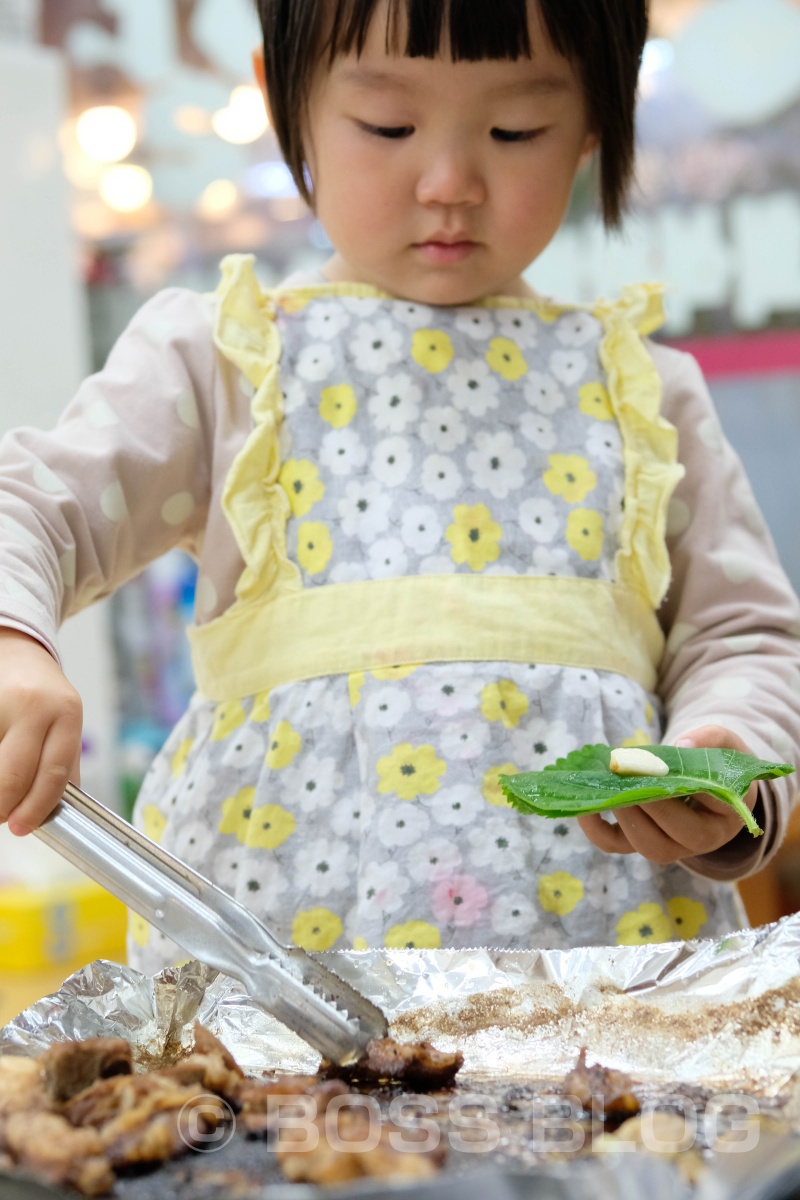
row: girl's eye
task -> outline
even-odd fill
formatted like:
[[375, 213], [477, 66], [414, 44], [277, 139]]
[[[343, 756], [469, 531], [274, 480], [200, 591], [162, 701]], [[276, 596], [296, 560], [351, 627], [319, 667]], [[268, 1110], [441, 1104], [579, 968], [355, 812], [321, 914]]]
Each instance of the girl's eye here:
[[524, 130], [518, 131], [501, 129], [496, 127], [491, 130], [491, 135], [494, 140], [506, 143], [515, 143], [531, 141], [535, 139], [544, 132], [542, 129]]
[[414, 131], [413, 126], [377, 126], [362, 122], [359, 122], [361, 128], [368, 133], [378, 137], [395, 140], [409, 137]]

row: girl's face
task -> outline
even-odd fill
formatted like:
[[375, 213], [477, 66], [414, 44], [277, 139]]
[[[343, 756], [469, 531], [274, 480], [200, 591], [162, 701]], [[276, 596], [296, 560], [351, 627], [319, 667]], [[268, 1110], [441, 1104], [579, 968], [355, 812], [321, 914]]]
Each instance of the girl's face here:
[[445, 305], [465, 304], [491, 294], [528, 295], [521, 273], [545, 249], [563, 220], [577, 168], [595, 147], [580, 81], [569, 61], [553, 50], [532, 3], [530, 12], [532, 59], [469, 62], [405, 57], [385, 50], [386, 10], [379, 6], [361, 57], [353, 53], [321, 66], [310, 95], [305, 145], [318, 216], [336, 250], [324, 272], [329, 279], [363, 282], [416, 302]]

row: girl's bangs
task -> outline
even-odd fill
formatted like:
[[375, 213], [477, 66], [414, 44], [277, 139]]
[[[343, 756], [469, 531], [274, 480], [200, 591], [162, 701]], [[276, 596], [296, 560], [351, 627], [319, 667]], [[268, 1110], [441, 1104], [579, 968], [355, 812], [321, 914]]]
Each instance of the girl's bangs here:
[[[386, 23], [386, 45], [388, 50], [410, 57], [435, 58], [441, 53], [449, 54], [453, 61], [510, 60], [531, 56], [527, 0], [495, 0], [491, 5], [479, 4], [474, 0], [388, 0]], [[360, 54], [363, 50], [369, 27], [382, 0], [333, 0], [333, 16], [329, 46], [330, 59], [355, 51]]]

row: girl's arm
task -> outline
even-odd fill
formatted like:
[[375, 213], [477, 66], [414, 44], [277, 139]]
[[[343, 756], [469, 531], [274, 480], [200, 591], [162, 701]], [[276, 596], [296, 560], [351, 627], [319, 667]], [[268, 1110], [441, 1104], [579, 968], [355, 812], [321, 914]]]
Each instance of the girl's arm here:
[[86, 380], [52, 432], [22, 427], [0, 440], [0, 819], [19, 832], [35, 827], [59, 801], [66, 775], [74, 773], [80, 752], [80, 701], [58, 666], [57, 629], [65, 618], [111, 592], [164, 552], [179, 545], [191, 553], [202, 539], [210, 496], [216, 360], [211, 334], [212, 311], [208, 299], [171, 289], [145, 305], [114, 347], [104, 370]]

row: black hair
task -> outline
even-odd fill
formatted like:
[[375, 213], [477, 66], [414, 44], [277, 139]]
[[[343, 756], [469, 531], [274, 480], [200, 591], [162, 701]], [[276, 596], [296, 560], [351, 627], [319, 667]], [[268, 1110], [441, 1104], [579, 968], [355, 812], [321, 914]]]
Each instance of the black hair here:
[[[554, 48], [575, 65], [584, 89], [590, 123], [600, 142], [600, 194], [605, 225], [612, 229], [620, 224], [633, 172], [635, 149], [635, 113], [638, 77], [647, 30], [647, 0], [536, 0], [541, 18]], [[379, 0], [256, 0], [263, 33], [266, 80], [274, 127], [281, 149], [302, 196], [310, 202], [302, 135], [308, 99], [315, 70], [323, 56], [332, 62], [338, 55], [362, 51]], [[386, 44], [408, 56], [434, 58], [444, 46], [454, 61], [532, 57], [527, 0], [389, 0]], [[406, 15], [406, 46], [397, 46], [400, 17]]]

